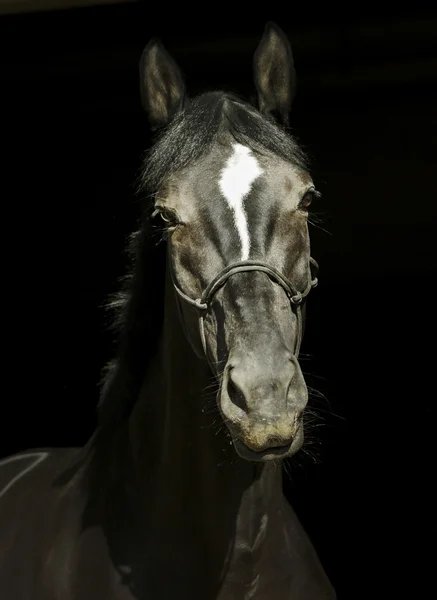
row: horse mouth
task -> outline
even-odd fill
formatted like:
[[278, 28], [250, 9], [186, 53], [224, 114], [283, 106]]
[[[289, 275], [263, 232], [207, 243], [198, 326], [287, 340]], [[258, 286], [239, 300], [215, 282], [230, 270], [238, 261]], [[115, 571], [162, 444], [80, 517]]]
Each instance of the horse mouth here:
[[300, 426], [293, 439], [285, 445], [277, 446], [272, 446], [259, 451], [254, 450], [248, 447], [241, 439], [233, 438], [234, 447], [237, 453], [240, 457], [249, 461], [260, 462], [267, 462], [273, 460], [280, 460], [293, 455], [301, 448], [303, 441], [303, 436], [302, 429]]

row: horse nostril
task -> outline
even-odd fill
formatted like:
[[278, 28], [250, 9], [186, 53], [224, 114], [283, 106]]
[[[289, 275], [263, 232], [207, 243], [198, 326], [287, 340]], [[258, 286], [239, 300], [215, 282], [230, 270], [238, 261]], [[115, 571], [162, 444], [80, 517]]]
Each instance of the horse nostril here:
[[231, 374], [228, 381], [227, 392], [228, 390], [228, 395], [232, 403], [246, 413], [248, 412], [248, 407], [244, 395], [238, 387], [232, 380]]

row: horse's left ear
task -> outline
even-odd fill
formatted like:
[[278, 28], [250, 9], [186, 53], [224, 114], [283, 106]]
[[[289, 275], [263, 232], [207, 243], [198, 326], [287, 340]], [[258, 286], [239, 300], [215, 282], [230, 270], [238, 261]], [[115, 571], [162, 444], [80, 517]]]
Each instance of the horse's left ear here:
[[274, 23], [267, 22], [263, 36], [255, 53], [253, 62], [254, 80], [258, 95], [258, 107], [261, 113], [275, 117], [283, 125], [287, 125], [290, 111], [295, 92], [295, 76], [293, 56], [290, 44], [284, 32]]
[[140, 63], [140, 88], [143, 107], [147, 113], [152, 129], [156, 130], [167, 125], [179, 111], [183, 109], [186, 97], [185, 87], [180, 69], [158, 39], [152, 39], [143, 51]]

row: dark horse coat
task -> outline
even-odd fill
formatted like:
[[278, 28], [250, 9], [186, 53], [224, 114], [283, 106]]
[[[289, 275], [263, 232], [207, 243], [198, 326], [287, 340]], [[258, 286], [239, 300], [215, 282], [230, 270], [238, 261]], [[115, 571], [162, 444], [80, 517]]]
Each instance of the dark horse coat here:
[[[317, 194], [299, 148], [285, 130], [293, 94], [293, 65], [290, 47], [282, 31], [269, 23], [254, 58], [254, 75], [259, 100], [256, 108], [229, 94], [213, 92], [188, 100], [179, 70], [157, 39], [146, 46], [141, 63], [141, 94], [153, 129], [162, 130], [146, 159], [141, 185], [149, 204], [139, 232], [132, 240], [133, 268], [126, 292], [112, 302], [118, 309], [120, 344], [116, 360], [108, 367], [102, 392], [98, 430], [84, 449], [31, 450], [0, 462], [0, 599], [5, 600], [246, 600], [332, 600], [336, 597], [308, 537], [282, 493], [280, 460], [297, 452], [303, 444], [303, 419], [308, 393], [298, 361], [306, 296], [315, 283], [309, 251], [308, 206]], [[167, 244], [156, 244], [151, 236], [156, 218]]]

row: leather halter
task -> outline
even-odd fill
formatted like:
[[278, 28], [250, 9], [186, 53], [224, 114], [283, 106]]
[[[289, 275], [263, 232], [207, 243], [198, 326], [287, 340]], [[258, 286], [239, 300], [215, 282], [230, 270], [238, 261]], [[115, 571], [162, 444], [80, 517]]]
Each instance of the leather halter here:
[[214, 373], [216, 369], [209, 357], [204, 330], [204, 319], [209, 310], [214, 297], [220, 288], [224, 286], [228, 279], [236, 273], [256, 271], [266, 273], [271, 279], [282, 287], [288, 296], [292, 308], [296, 308], [297, 325], [296, 340], [294, 354], [298, 357], [302, 340], [302, 313], [301, 306], [303, 301], [312, 289], [318, 285], [317, 273], [319, 268], [317, 262], [310, 257], [310, 266], [314, 267], [315, 272], [314, 276], [310, 275], [306, 288], [302, 292], [298, 291], [290, 281], [275, 268], [260, 261], [252, 260], [241, 261], [227, 266], [223, 269], [213, 278], [204, 291], [201, 297], [197, 299], [192, 299], [181, 290], [177, 284], [172, 268], [170, 268], [173, 285], [177, 293], [178, 305], [183, 326], [186, 331], [180, 303], [181, 299], [195, 308], [198, 312], [199, 331], [204, 354]]

